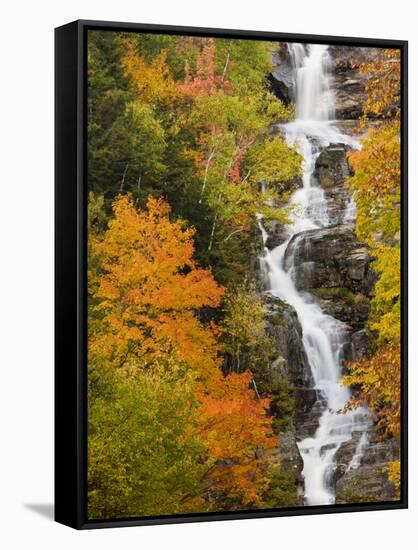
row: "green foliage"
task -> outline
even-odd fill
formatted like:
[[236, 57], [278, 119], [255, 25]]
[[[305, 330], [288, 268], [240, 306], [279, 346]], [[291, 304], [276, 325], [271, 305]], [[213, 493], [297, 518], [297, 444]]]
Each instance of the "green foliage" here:
[[223, 332], [224, 352], [229, 355], [228, 370], [239, 372], [249, 367], [256, 374], [258, 363], [265, 364], [271, 350], [271, 343], [265, 333], [264, 318], [264, 305], [252, 286], [248, 288], [244, 283], [229, 290], [223, 301], [224, 316], [223, 325]]
[[295, 389], [292, 383], [286, 378], [277, 377], [275, 381], [273, 391], [271, 391], [272, 395], [272, 401], [270, 411], [274, 418], [273, 423], [274, 430], [278, 433], [285, 431], [292, 423], [294, 419], [295, 407]]
[[199, 494], [202, 465], [199, 461], [203, 446], [191, 433], [195, 417], [190, 381], [173, 373], [156, 376], [150, 372], [134, 379], [129, 378], [94, 362], [89, 371], [88, 458], [89, 467], [88, 500], [89, 519], [98, 519], [180, 513], [205, 509], [203, 499], [194, 500]]
[[98, 190], [110, 198], [123, 191], [130, 191], [137, 197], [146, 197], [152, 189], [155, 195], [159, 190], [159, 183], [164, 176], [165, 169], [164, 156], [166, 146], [165, 141], [164, 131], [149, 106], [136, 100], [126, 105], [125, 111], [115, 122], [106, 134], [106, 138], [102, 146], [93, 151], [90, 156], [94, 176], [104, 183], [106, 175], [113, 170], [115, 178], [113, 185], [109, 182], [105, 185], [98, 185]]
[[102, 190], [105, 182], [115, 184], [119, 181], [123, 174], [124, 164], [117, 164], [118, 159], [128, 157], [131, 153], [129, 145], [130, 137], [127, 133], [118, 144], [111, 142], [107, 136], [113, 132], [114, 127], [120, 126], [121, 122], [125, 115], [127, 103], [132, 100], [133, 95], [129, 88], [129, 80], [124, 73], [121, 63], [121, 39], [119, 33], [95, 32], [89, 32], [88, 39], [88, 117], [89, 189], [95, 191]]
[[88, 197], [88, 229], [89, 235], [93, 234], [97, 234], [106, 229], [108, 219], [105, 211], [104, 202], [104, 196], [101, 194], [96, 194], [92, 191], [90, 191]]
[[376, 495], [361, 494], [353, 490], [347, 490], [339, 496], [339, 500], [346, 504], [357, 503], [361, 503], [376, 502]]
[[289, 148], [281, 135], [276, 137], [262, 141], [253, 147], [249, 153], [248, 158], [248, 168], [251, 172], [251, 180], [255, 182], [263, 181], [268, 184], [275, 184], [281, 187], [285, 183], [302, 174], [301, 171], [301, 156], [293, 149]]
[[272, 69], [271, 54], [273, 50], [273, 44], [266, 42], [231, 39], [222, 39], [217, 41], [217, 51], [216, 66], [220, 74], [225, 69], [225, 65], [229, 59], [226, 69], [226, 76], [231, 82], [240, 95], [244, 95], [262, 87], [265, 78], [268, 72]]
[[163, 52], [165, 52], [167, 64], [176, 80], [183, 79], [185, 75], [184, 68], [185, 60], [195, 58], [195, 53], [192, 48], [181, 48], [181, 44], [183, 37], [172, 35], [166, 35], [147, 33], [141, 33], [136, 36], [141, 54], [149, 62], [158, 57]]
[[263, 496], [263, 508], [281, 508], [292, 507], [300, 505], [297, 490], [297, 470], [287, 465], [285, 466], [278, 463], [273, 463], [269, 471], [269, 477], [270, 481], [268, 489]]

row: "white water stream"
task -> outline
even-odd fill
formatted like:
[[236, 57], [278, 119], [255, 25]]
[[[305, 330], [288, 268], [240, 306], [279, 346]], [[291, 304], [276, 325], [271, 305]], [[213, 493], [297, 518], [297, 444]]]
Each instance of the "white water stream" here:
[[[296, 289], [292, 276], [294, 255], [298, 245], [298, 237], [294, 238], [291, 245], [287, 251], [291, 238], [307, 230], [317, 230], [330, 225], [325, 192], [311, 181], [316, 160], [322, 149], [332, 143], [344, 143], [354, 147], [358, 145], [353, 139], [341, 133], [333, 122], [334, 104], [330, 83], [328, 46], [292, 44], [288, 47], [294, 64], [294, 79], [296, 94], [296, 120], [283, 126], [288, 144], [294, 144], [303, 158], [303, 186], [292, 195], [291, 202], [297, 209], [287, 230], [287, 241], [270, 251], [266, 247], [264, 256], [260, 259], [268, 273], [270, 292], [294, 307], [302, 328], [304, 346], [322, 411], [315, 434], [301, 441], [298, 445], [304, 464], [303, 473], [305, 488], [305, 505], [333, 504], [335, 500], [333, 482], [336, 453], [343, 442], [349, 441], [355, 431], [365, 435], [361, 436], [349, 465], [350, 468], [356, 468], [360, 463], [362, 453], [367, 442], [367, 432], [370, 422], [366, 411], [360, 410], [339, 414], [335, 412], [343, 408], [350, 395], [349, 390], [341, 384], [341, 351], [347, 340], [347, 328], [345, 324], [324, 313], [307, 293]], [[354, 202], [347, 204], [346, 220], [352, 219], [355, 214]], [[265, 243], [268, 236], [260, 221], [260, 225]], [[284, 261], [286, 250], [286, 267]]]

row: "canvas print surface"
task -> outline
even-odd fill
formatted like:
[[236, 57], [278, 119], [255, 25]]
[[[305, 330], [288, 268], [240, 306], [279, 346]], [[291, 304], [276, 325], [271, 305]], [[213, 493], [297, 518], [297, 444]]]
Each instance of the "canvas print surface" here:
[[88, 519], [93, 520], [300, 507], [400, 500], [400, 50], [391, 49], [92, 30], [88, 31], [88, 51]]

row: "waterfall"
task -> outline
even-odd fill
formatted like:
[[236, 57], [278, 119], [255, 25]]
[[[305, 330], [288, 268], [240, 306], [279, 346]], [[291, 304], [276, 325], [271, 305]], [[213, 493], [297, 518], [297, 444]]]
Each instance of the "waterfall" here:
[[[330, 80], [328, 47], [323, 45], [313, 45], [289, 44], [289, 51], [294, 67], [296, 120], [283, 126], [288, 144], [294, 144], [303, 158], [303, 186], [294, 193], [290, 201], [296, 208], [287, 227], [287, 240], [269, 252], [266, 247], [260, 261], [264, 270], [268, 272], [269, 291], [295, 308], [302, 330], [302, 338], [317, 393], [321, 414], [318, 427], [314, 435], [299, 442], [298, 446], [304, 465], [302, 473], [304, 480], [306, 505], [334, 504], [335, 500], [334, 489], [334, 474], [336, 454], [341, 444], [352, 439], [353, 432], [365, 433], [369, 429], [370, 421], [366, 411], [360, 410], [336, 413], [343, 408], [350, 396], [349, 390], [341, 384], [341, 350], [347, 339], [348, 330], [345, 324], [325, 313], [307, 293], [297, 289], [292, 278], [295, 253], [299, 244], [297, 234], [309, 230], [319, 230], [330, 225], [325, 191], [314, 183], [312, 178], [317, 158], [322, 149], [332, 143], [344, 143], [353, 147], [357, 145], [354, 139], [340, 133], [332, 119], [334, 115], [334, 104]], [[357, 447], [351, 467], [356, 467], [366, 440], [366, 435]], [[355, 215], [355, 206], [351, 201], [347, 206], [347, 221]], [[260, 222], [264, 244], [268, 236]]]

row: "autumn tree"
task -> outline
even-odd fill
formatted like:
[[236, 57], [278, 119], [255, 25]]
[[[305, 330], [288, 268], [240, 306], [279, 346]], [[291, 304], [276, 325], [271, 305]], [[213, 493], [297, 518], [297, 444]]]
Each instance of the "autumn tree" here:
[[[168, 176], [167, 153], [167, 130], [159, 117], [154, 104], [147, 102], [138, 94], [134, 84], [132, 75], [127, 73], [124, 63], [126, 56], [126, 45], [121, 35], [99, 31], [93, 31], [89, 33], [88, 50], [89, 59], [88, 70], [88, 153], [89, 189], [95, 193], [104, 195], [107, 212], [110, 213], [112, 200], [120, 192], [128, 191], [145, 204], [145, 198], [150, 194], [161, 194], [161, 181]], [[158, 66], [163, 66], [163, 61]], [[162, 67], [160, 71], [164, 74]]]
[[256, 368], [259, 358], [264, 363], [269, 354], [270, 343], [265, 334], [265, 326], [264, 319], [265, 307], [253, 286], [244, 283], [230, 289], [224, 297], [223, 303], [224, 315], [222, 339], [224, 343], [224, 352], [228, 355], [227, 370], [234, 372], [240, 372], [246, 369], [251, 364], [252, 368]]
[[259, 399], [251, 387], [252, 375], [249, 371], [241, 374], [232, 373], [225, 377], [219, 371], [212, 380], [207, 382], [197, 393], [197, 397], [201, 404], [199, 420], [199, 431], [201, 438], [207, 443], [207, 470], [204, 475], [204, 480], [212, 510], [224, 509], [229, 510], [251, 506], [256, 507], [262, 505], [262, 496], [269, 484], [267, 472], [269, 461], [269, 451], [277, 447], [277, 440], [272, 431], [271, 419], [266, 415], [270, 404], [270, 399]]
[[[147, 210], [138, 211], [129, 196], [121, 195], [113, 203], [114, 214], [105, 233], [91, 231], [89, 258], [89, 404], [90, 410], [89, 485], [92, 510], [104, 517], [112, 510], [112, 514], [158, 514], [168, 510], [189, 511], [258, 505], [268, 482], [266, 474], [268, 451], [275, 443], [267, 411], [270, 399], [259, 399], [252, 386], [252, 375], [248, 372], [223, 376], [218, 338], [219, 328], [212, 323], [204, 325], [195, 312], [205, 306], [216, 308], [224, 291], [216, 283], [209, 270], [199, 268], [193, 259], [193, 230], [180, 220], [169, 220], [170, 208], [164, 201], [149, 197]], [[93, 203], [90, 210], [92, 216], [100, 216], [100, 204]], [[148, 495], [150, 482], [159, 489], [156, 495]]]
[[[369, 130], [362, 142], [362, 148], [348, 155], [355, 172], [348, 182], [354, 194], [357, 207], [356, 231], [360, 238], [369, 245], [376, 258], [373, 267], [379, 277], [375, 286], [375, 294], [371, 302], [371, 314], [369, 320], [369, 328], [375, 337], [370, 355], [348, 365], [349, 374], [344, 378], [346, 384], [357, 388], [350, 405], [367, 404], [374, 411], [377, 419], [376, 427], [380, 437], [400, 437], [400, 358], [401, 354], [400, 321], [400, 248], [400, 166], [400, 66], [398, 50], [382, 50], [372, 62], [360, 66], [360, 72], [367, 76], [366, 85], [367, 96], [361, 127], [365, 126], [370, 118], [380, 118], [380, 123], [374, 128]], [[389, 469], [389, 477], [399, 489], [399, 462], [393, 462]]]
[[362, 126], [366, 123], [368, 119], [375, 117], [380, 117], [386, 119], [394, 119], [399, 121], [400, 115], [400, 50], [394, 49], [384, 49], [378, 50], [373, 60], [359, 65], [360, 72], [365, 78], [366, 100], [363, 106], [364, 117], [363, 115]]
[[192, 390], [192, 381], [178, 359], [167, 357], [151, 370], [147, 370], [133, 376], [125, 372], [110, 368], [104, 356], [90, 355], [89, 364], [88, 431], [88, 510], [90, 519], [102, 519], [204, 511], [209, 508], [202, 496], [201, 478], [203, 474], [204, 464], [201, 459], [204, 448], [194, 427], [196, 423], [195, 400]]
[[131, 77], [136, 95], [146, 103], [159, 106], [172, 106], [180, 94], [166, 61], [167, 51], [163, 49], [154, 57], [147, 59], [143, 56], [140, 47], [140, 43], [135, 35], [131, 36], [124, 36], [123, 43], [123, 51], [122, 64], [126, 73]]
[[171, 222], [168, 217], [169, 206], [160, 199], [149, 198], [147, 211], [137, 212], [128, 196], [120, 196], [115, 200], [113, 208], [115, 216], [109, 223], [109, 229], [102, 238], [91, 239], [91, 256], [99, 258], [101, 268], [99, 274], [90, 273], [91, 284], [97, 281], [91, 311], [106, 330], [90, 336], [91, 351], [104, 349], [107, 355], [118, 368], [125, 367], [139, 363], [152, 365], [155, 360], [172, 345], [179, 353], [182, 359], [195, 368], [207, 368], [211, 358], [216, 366], [216, 342], [212, 331], [201, 324], [194, 313], [196, 309], [206, 306], [217, 307], [223, 291], [215, 282], [209, 270], [198, 268], [192, 258], [193, 250], [192, 238], [195, 230], [186, 227], [183, 221]]
[[[201, 180], [198, 204], [205, 203], [214, 211], [207, 251], [212, 251], [218, 231], [218, 240], [222, 241], [240, 233], [249, 231], [257, 213], [265, 214], [267, 206], [272, 200], [283, 207], [286, 199], [281, 195], [279, 186], [268, 185], [263, 195], [261, 191], [261, 179], [256, 178], [258, 162], [258, 173], [266, 176], [269, 181], [279, 184], [293, 178], [300, 173], [300, 158], [294, 150], [289, 148], [281, 137], [269, 138], [265, 133], [267, 126], [279, 118], [285, 117], [283, 106], [274, 98], [265, 99], [260, 95], [250, 95], [243, 97], [222, 90], [215, 94], [199, 96], [196, 100], [191, 115], [191, 122], [198, 132], [198, 148], [186, 153], [195, 159], [197, 172]], [[275, 154], [279, 161], [267, 163], [262, 171], [254, 149], [267, 158], [269, 152]], [[268, 210], [268, 215], [286, 221], [285, 208]], [[277, 109], [264, 109], [267, 104], [272, 105], [277, 104]]]
[[[292, 109], [286, 107], [268, 91], [264, 77], [271, 68], [271, 52], [273, 47], [271, 43], [207, 38], [143, 35], [124, 33], [112, 34], [94, 30], [89, 36], [89, 180], [94, 193], [104, 193], [108, 210], [111, 198], [119, 192], [130, 192], [141, 207], [145, 206], [147, 195], [164, 196], [181, 216], [190, 220], [198, 229], [196, 239], [199, 258], [205, 262], [214, 261], [214, 270], [226, 268], [225, 255], [241, 241], [245, 242], [256, 212], [264, 210], [274, 194], [282, 207], [286, 201], [276, 184], [299, 173], [300, 157], [279, 138], [270, 140], [266, 129], [273, 121], [291, 119]], [[272, 183], [267, 186], [267, 196], [261, 197], [260, 183], [254, 175], [260, 172], [260, 159], [251, 179], [250, 159], [255, 160], [256, 153], [248, 155], [252, 147], [260, 154], [265, 142], [264, 160], [271, 153], [277, 160], [276, 165], [270, 160], [262, 171]], [[280, 209], [271, 209], [269, 215], [277, 216]]]

